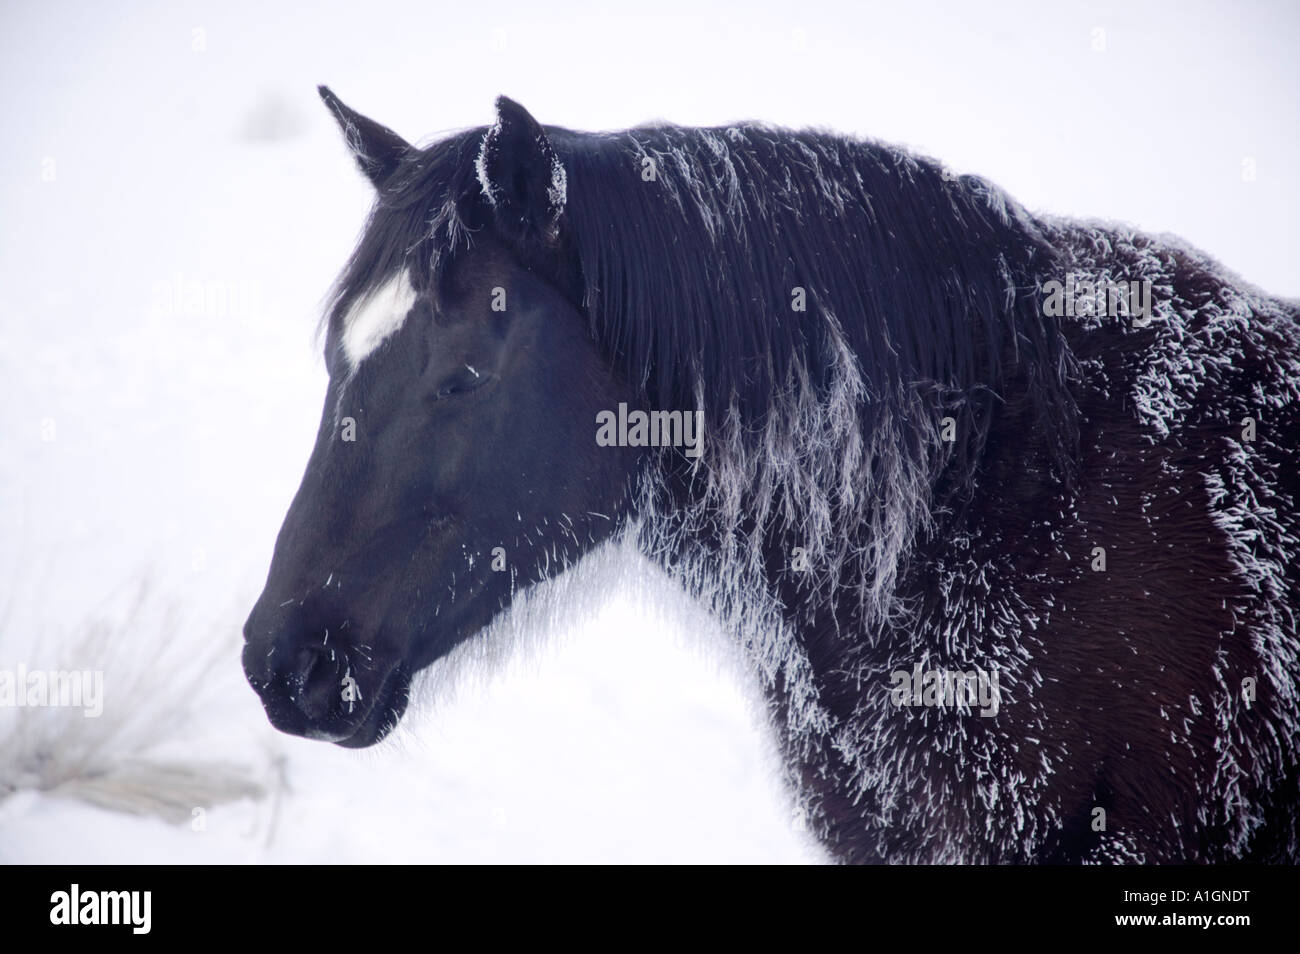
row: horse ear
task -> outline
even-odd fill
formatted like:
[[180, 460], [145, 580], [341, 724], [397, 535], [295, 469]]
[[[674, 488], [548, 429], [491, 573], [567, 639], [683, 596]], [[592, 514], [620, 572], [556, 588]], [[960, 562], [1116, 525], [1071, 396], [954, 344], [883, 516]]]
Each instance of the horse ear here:
[[347, 106], [327, 87], [322, 85], [318, 87], [319, 94], [334, 116], [344, 134], [349, 148], [362, 171], [377, 189], [382, 188], [397, 168], [404, 155], [413, 148], [392, 130], [356, 112]]
[[539, 238], [545, 242], [553, 242], [558, 236], [560, 218], [566, 202], [566, 171], [543, 128], [523, 106], [505, 96], [496, 99], [496, 122], [485, 134], [476, 163], [477, 175], [483, 195], [493, 210], [497, 225], [509, 238], [520, 240]]

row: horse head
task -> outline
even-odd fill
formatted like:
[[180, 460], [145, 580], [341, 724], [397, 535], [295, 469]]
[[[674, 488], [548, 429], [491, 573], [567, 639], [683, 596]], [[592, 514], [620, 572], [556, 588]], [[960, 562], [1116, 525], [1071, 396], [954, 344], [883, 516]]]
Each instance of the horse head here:
[[[468, 164], [441, 145], [418, 150], [389, 129], [353, 111], [322, 86], [320, 93], [340, 125], [356, 161], [377, 192], [375, 209], [327, 313], [324, 357], [330, 377], [315, 445], [278, 537], [266, 584], [244, 627], [243, 665], [274, 726], [286, 732], [356, 747], [374, 744], [395, 726], [406, 708], [411, 677], [490, 624], [521, 589], [552, 574], [613, 534], [627, 514], [634, 459], [625, 448], [597, 446], [596, 415], [629, 399], [629, 390], [598, 348], [580, 307], [564, 233], [566, 174], [542, 127], [520, 106], [502, 96], [495, 125], [470, 138], [479, 149]], [[472, 176], [443, 174], [464, 167]]]

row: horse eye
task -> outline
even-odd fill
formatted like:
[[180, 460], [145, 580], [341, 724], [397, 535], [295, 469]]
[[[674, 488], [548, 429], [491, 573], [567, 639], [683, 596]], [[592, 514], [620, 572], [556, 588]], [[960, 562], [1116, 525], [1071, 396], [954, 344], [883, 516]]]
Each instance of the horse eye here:
[[472, 365], [466, 364], [456, 372], [442, 382], [435, 396], [438, 400], [473, 391], [490, 380], [490, 375], [475, 369]]

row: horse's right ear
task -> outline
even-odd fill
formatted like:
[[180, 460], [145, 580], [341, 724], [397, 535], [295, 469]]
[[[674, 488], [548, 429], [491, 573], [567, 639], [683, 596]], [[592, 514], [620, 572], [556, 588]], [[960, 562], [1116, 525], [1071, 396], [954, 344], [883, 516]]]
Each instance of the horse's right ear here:
[[348, 146], [362, 171], [377, 189], [381, 189], [390, 178], [402, 159], [413, 147], [390, 129], [350, 109], [324, 85], [318, 87], [319, 94], [336, 119], [345, 136]]

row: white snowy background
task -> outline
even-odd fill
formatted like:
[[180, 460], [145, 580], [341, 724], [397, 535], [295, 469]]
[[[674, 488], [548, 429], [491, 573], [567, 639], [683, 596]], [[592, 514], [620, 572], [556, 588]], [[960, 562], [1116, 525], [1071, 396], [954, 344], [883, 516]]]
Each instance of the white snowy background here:
[[[106, 712], [97, 720], [69, 710], [0, 709], [0, 862], [601, 861], [801, 862], [822, 860], [793, 823], [766, 738], [752, 717], [752, 693], [719, 648], [724, 638], [699, 619], [666, 623], [614, 591], [596, 616], [434, 706], [418, 706], [394, 741], [361, 754], [274, 733], [239, 670], [240, 627], [263, 581], [275, 535], [308, 456], [326, 378], [312, 335], [322, 297], [353, 243], [371, 200], [314, 88], [318, 82], [413, 141], [488, 121], [498, 92], [517, 98], [541, 121], [583, 129], [619, 128], [654, 119], [707, 125], [751, 118], [897, 141], [994, 180], [1034, 210], [1117, 219], [1184, 236], [1271, 293], [1300, 296], [1299, 7], [1290, 3], [671, 3], [623, 6], [606, 2], [81, 3], [7, 0], [0, 10], [0, 669], [103, 668]], [[108, 791], [127, 802], [140, 766], [194, 767], [199, 781], [245, 779], [267, 793], [211, 807], [196, 827], [182, 795], [170, 819], [100, 808]]]

